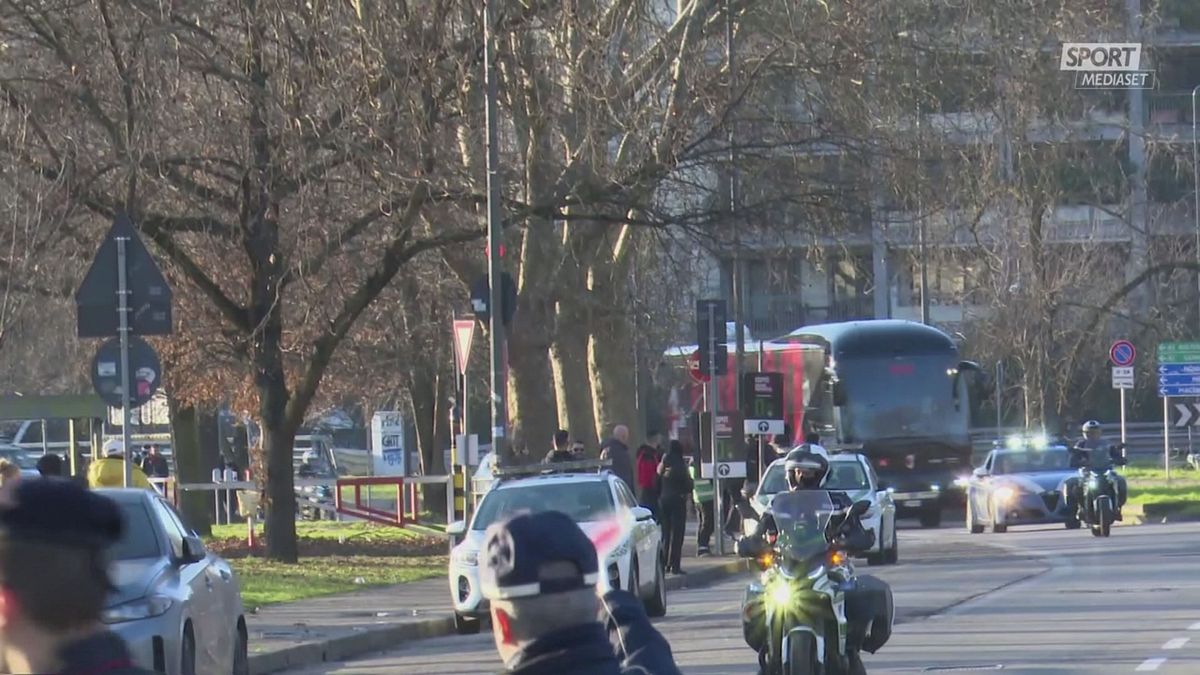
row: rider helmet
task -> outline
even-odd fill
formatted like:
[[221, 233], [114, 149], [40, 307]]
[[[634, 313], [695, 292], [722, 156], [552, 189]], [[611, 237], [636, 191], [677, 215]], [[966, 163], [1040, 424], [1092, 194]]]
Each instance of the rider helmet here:
[[1082, 431], [1085, 437], [1089, 439], [1099, 439], [1101, 432], [1101, 424], [1097, 421], [1093, 420], [1089, 420], [1082, 425]]
[[809, 489], [818, 489], [823, 482], [828, 472], [829, 462], [820, 455], [810, 451], [802, 446], [790, 451], [785, 460], [785, 473], [790, 490]]

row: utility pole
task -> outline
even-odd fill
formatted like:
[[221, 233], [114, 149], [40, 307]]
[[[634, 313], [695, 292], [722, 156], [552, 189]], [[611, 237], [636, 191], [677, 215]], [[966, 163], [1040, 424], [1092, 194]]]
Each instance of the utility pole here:
[[[735, 393], [736, 409], [742, 409], [742, 376], [744, 371], [745, 335], [743, 309], [743, 289], [740, 226], [737, 213], [739, 200], [736, 139], [736, 120], [731, 110], [726, 112], [729, 125], [727, 135], [729, 169], [728, 173], [729, 185], [729, 220], [734, 235], [734, 252], [732, 276], [732, 306], [735, 325]], [[737, 76], [735, 52], [733, 7], [731, 0], [725, 0], [726, 59], [729, 76], [728, 104], [732, 109], [737, 99]], [[723, 341], [727, 338], [721, 326]]]
[[495, 67], [496, 47], [494, 34], [495, 4], [498, 0], [484, 0], [485, 85], [487, 218], [489, 299], [489, 324], [491, 379], [492, 451], [495, 455], [497, 467], [507, 463], [507, 367], [502, 287], [503, 261], [502, 257], [503, 215], [501, 211], [501, 190], [498, 172], [499, 168], [497, 118], [498, 81]]
[[[1200, 265], [1200, 141], [1197, 136], [1197, 115], [1198, 109], [1197, 98], [1200, 93], [1200, 84], [1193, 88], [1191, 95], [1192, 121], [1193, 167], [1194, 187], [1194, 222], [1196, 241], [1196, 249], [1195, 253], [1197, 262]], [[1197, 269], [1197, 287], [1200, 292], [1200, 269]]]

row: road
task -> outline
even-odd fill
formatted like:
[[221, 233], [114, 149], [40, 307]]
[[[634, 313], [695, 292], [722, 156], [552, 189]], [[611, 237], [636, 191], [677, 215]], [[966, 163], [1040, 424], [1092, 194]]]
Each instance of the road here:
[[[968, 535], [959, 528], [902, 531], [902, 564], [883, 568], [861, 566], [858, 572], [876, 574], [894, 586], [899, 623], [891, 641], [878, 654], [864, 656], [870, 673], [958, 672], [996, 670], [1026, 673], [1200, 673], [1200, 524], [1176, 524], [1116, 528], [1110, 540], [1093, 539], [1086, 531], [1069, 532], [1059, 528], [1015, 528], [1005, 535]], [[705, 588], [672, 593], [668, 617], [656, 623], [670, 641], [681, 670], [689, 675], [756, 673], [754, 655], [741, 640], [738, 614], [744, 578]], [[307, 675], [410, 673], [495, 673], [501, 668], [489, 635], [426, 640], [349, 663], [331, 664], [288, 672]]]

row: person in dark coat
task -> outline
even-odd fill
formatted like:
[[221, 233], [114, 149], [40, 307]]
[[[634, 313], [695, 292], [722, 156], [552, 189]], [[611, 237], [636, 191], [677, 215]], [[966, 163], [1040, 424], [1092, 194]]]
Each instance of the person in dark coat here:
[[601, 450], [600, 459], [611, 461], [612, 471], [625, 482], [633, 494], [637, 494], [637, 487], [632, 456], [628, 446], [629, 438], [629, 430], [627, 426], [621, 424], [614, 426], [612, 438], [605, 442]]
[[683, 447], [680, 441], [672, 440], [658, 467], [661, 494], [659, 511], [663, 535], [663, 540], [667, 553], [667, 571], [676, 574], [684, 574], [681, 565], [682, 546], [685, 533], [688, 501], [692, 498], [693, 482], [688, 465], [683, 453]]
[[155, 478], [168, 478], [170, 474], [169, 466], [165, 457], [161, 454], [158, 446], [153, 444], [147, 446], [147, 450], [141, 461], [141, 467], [143, 471], [148, 477]]
[[599, 560], [593, 544], [574, 521], [558, 511], [522, 513], [488, 527], [480, 560], [480, 590], [489, 602], [495, 643], [506, 672], [516, 675], [621, 675], [628, 674], [679, 675], [668, 643], [650, 623], [639, 600], [627, 591], [617, 589], [598, 596], [597, 584], [601, 583]]
[[36, 469], [42, 477], [64, 477], [64, 463], [61, 457], [54, 453], [48, 453], [38, 459], [36, 465]]
[[543, 463], [565, 462], [577, 459], [570, 446], [570, 441], [569, 432], [561, 429], [554, 434], [553, 441], [554, 446], [547, 454], [543, 460]]
[[124, 525], [117, 504], [66, 479], [50, 477], [20, 483], [0, 504], [0, 672], [21, 673], [53, 673], [66, 675], [150, 675], [150, 671], [135, 666], [123, 641], [99, 620], [111, 588], [105, 551], [119, 539]]

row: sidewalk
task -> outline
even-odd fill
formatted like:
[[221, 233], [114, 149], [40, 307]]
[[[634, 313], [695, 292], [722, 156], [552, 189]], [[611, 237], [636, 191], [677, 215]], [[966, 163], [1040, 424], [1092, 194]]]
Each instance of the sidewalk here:
[[[299, 666], [347, 658], [392, 647], [401, 642], [454, 634], [450, 591], [445, 577], [394, 586], [371, 588], [356, 592], [264, 607], [257, 614], [247, 614], [252, 675], [260, 675]], [[669, 590], [703, 585], [745, 569], [745, 562], [732, 557], [732, 544], [727, 545], [726, 557], [695, 558], [695, 523], [689, 521], [685, 546], [684, 576], [667, 578]]]

